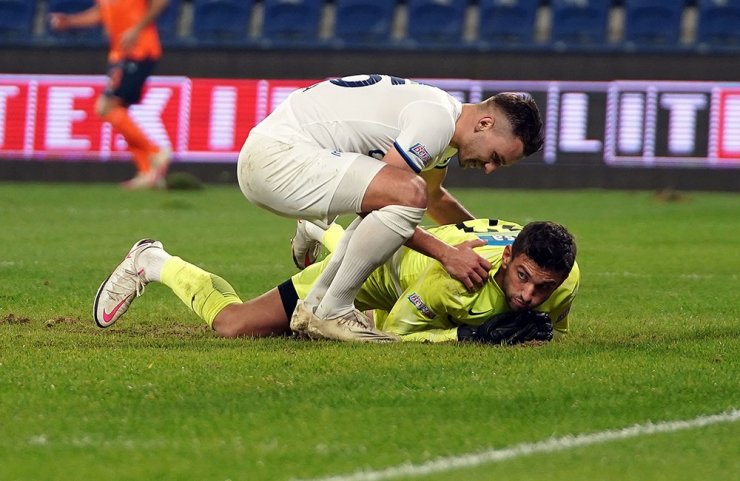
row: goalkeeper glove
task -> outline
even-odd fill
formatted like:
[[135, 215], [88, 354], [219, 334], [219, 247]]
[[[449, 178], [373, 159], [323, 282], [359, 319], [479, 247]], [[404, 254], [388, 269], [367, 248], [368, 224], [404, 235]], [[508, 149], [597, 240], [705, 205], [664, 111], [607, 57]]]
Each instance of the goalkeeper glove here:
[[458, 341], [470, 341], [491, 344], [513, 345], [531, 341], [550, 341], [553, 336], [553, 327], [547, 314], [542, 312], [526, 310], [528, 311], [515, 311], [496, 314], [479, 326], [469, 326], [465, 325], [458, 327]]

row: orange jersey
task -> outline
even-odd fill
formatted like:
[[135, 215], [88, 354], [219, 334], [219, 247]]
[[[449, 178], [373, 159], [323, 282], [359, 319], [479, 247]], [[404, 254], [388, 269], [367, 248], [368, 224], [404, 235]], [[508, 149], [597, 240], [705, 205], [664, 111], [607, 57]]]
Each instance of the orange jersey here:
[[135, 25], [144, 17], [149, 7], [149, 0], [96, 0], [100, 10], [101, 20], [109, 36], [110, 44], [109, 60], [112, 64], [125, 58], [136, 60], [148, 58], [156, 60], [162, 55], [161, 45], [154, 21], [142, 30], [133, 48], [126, 53], [121, 47], [120, 42], [122, 34]]

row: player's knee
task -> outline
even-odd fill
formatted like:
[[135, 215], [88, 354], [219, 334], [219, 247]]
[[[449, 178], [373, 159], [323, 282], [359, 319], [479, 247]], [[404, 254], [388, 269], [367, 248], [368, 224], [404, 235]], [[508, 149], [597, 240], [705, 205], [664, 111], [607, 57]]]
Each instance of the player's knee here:
[[105, 96], [100, 96], [97, 100], [95, 106], [95, 112], [99, 117], [104, 118], [110, 111], [110, 105], [107, 101]]
[[219, 312], [214, 319], [212, 325], [213, 330], [220, 336], [228, 338], [235, 338], [244, 335], [244, 329], [237, 312], [231, 312], [230, 305], [228, 307]]
[[111, 97], [104, 95], [98, 96], [95, 106], [95, 111], [98, 116], [105, 119], [106, 116], [111, 113], [112, 110], [119, 105], [120, 105], [120, 101], [113, 97]]
[[405, 206], [423, 209], [426, 209], [427, 205], [427, 189], [425, 180], [417, 175], [409, 180], [407, 188], [404, 189], [403, 194], [403, 198], [400, 203]]
[[412, 236], [415, 229], [421, 221], [425, 212], [425, 208], [397, 205], [391, 205], [375, 211], [370, 214], [376, 217], [379, 221], [402, 237], [407, 239]]

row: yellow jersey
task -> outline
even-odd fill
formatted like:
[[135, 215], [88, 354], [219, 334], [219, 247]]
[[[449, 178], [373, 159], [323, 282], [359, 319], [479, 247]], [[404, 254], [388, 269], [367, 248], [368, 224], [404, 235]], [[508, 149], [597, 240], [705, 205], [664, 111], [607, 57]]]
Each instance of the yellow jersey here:
[[[457, 326], [464, 325], [479, 326], [493, 315], [509, 311], [504, 293], [494, 280], [494, 275], [499, 268], [505, 246], [512, 244], [522, 227], [514, 222], [492, 219], [477, 219], [458, 224], [429, 228], [428, 232], [450, 245], [476, 239], [486, 240], [487, 244], [474, 250], [493, 264], [484, 287], [470, 293], [462, 283], [451, 277], [438, 261], [403, 246], [385, 263], [376, 269], [363, 284], [355, 300], [356, 307], [361, 310], [374, 310], [374, 320], [379, 329], [399, 335], [404, 341], [440, 342], [457, 340]], [[580, 271], [576, 262], [567, 278], [537, 310], [548, 313], [557, 334], [566, 334], [569, 328], [568, 315], [580, 283]], [[304, 298], [324, 268], [328, 258], [293, 276], [293, 283], [300, 298]]]

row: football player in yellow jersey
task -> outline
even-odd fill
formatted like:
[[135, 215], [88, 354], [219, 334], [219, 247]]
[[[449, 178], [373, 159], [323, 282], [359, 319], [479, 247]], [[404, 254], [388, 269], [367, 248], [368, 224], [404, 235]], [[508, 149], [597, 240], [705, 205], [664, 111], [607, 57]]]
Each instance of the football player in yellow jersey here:
[[[377, 327], [400, 340], [435, 342], [470, 340], [490, 342], [491, 322], [497, 315], [538, 312], [548, 315], [556, 333], [565, 334], [568, 330], [568, 314], [578, 289], [580, 274], [575, 258], [576, 246], [572, 235], [561, 225], [550, 222], [533, 222], [523, 228], [516, 223], [498, 220], [478, 219], [458, 224], [431, 228], [427, 231], [451, 245], [482, 239], [487, 244], [475, 250], [492, 264], [489, 278], [481, 289], [471, 292], [460, 282], [452, 278], [438, 262], [404, 246], [365, 281], [355, 300], [357, 309], [373, 310]], [[294, 332], [311, 335], [304, 326], [289, 322], [296, 304], [306, 295], [328, 260], [311, 265], [277, 287], [254, 299], [243, 303], [226, 281], [166, 252], [160, 242], [147, 239], [136, 243], [123, 261], [101, 285], [95, 298], [94, 319], [100, 327], [109, 327], [122, 315], [148, 282], [159, 281], [171, 288], [179, 298], [220, 335], [227, 337], [287, 335]], [[331, 252], [341, 236], [341, 227], [334, 225], [320, 239]]]

